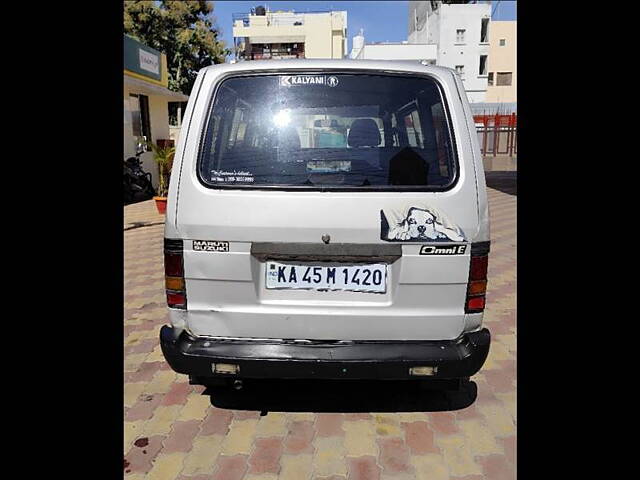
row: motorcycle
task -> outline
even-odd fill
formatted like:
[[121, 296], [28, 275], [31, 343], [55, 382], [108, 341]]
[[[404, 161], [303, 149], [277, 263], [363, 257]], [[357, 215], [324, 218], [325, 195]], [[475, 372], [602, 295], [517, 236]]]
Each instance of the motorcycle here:
[[141, 164], [140, 155], [144, 152], [138, 148], [135, 156], [127, 158], [124, 162], [124, 178], [123, 182], [124, 202], [126, 204], [152, 199], [156, 192], [152, 184], [152, 178], [150, 173], [144, 171]]

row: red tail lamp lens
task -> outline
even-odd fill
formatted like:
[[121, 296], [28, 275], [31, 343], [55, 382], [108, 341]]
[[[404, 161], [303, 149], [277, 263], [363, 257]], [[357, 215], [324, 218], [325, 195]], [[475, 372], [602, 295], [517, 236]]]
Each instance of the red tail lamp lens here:
[[482, 311], [485, 307], [485, 296], [478, 296], [476, 297], [472, 297], [467, 300], [467, 311]]
[[168, 306], [176, 308], [183, 307], [186, 305], [186, 298], [184, 293], [179, 293], [167, 292], [167, 300]]
[[165, 275], [175, 277], [183, 277], [183, 268], [182, 253], [165, 252], [164, 258], [165, 264]]
[[479, 280], [484, 280], [487, 278], [488, 260], [488, 256], [481, 256], [477, 257], [473, 256], [471, 257], [470, 274], [470, 281]]

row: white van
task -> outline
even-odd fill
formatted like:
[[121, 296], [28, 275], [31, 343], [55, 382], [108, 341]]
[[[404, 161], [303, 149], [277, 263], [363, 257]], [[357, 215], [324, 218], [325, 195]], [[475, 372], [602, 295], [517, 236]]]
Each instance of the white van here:
[[165, 229], [166, 288], [170, 322], [160, 333], [163, 354], [174, 371], [189, 375], [191, 383], [209, 385], [254, 378], [393, 379], [466, 379], [480, 370], [489, 352], [490, 333], [482, 327], [489, 246], [489, 218], [483, 166], [473, 118], [461, 81], [453, 70], [412, 62], [348, 60], [250, 61], [212, 66], [199, 72], [187, 107], [171, 175]]

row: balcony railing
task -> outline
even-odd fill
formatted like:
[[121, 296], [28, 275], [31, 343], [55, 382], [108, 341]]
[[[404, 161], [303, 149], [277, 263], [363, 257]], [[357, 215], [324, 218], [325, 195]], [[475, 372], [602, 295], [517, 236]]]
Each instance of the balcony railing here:
[[[304, 25], [304, 15], [324, 13], [330, 13], [330, 10], [321, 11], [310, 11], [303, 14], [296, 14], [293, 12], [267, 12], [264, 16], [266, 17], [268, 26], [299, 26]], [[244, 27], [250, 27], [250, 18], [261, 17], [250, 13], [233, 13], [232, 16], [234, 26], [237, 20], [242, 20]]]
[[265, 54], [255, 53], [251, 54], [239, 53], [238, 58], [241, 60], [252, 60], [285, 59], [290, 59], [305, 58], [304, 53], [294, 54], [279, 54], [277, 53], [273, 54], [263, 53]]

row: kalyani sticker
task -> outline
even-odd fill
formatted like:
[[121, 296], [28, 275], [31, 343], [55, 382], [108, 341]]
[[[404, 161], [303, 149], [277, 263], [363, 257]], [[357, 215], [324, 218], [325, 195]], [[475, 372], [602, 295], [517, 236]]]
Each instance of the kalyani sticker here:
[[220, 241], [198, 240], [193, 240], [193, 250], [196, 251], [226, 252], [230, 251], [229, 250], [229, 243], [226, 241]]
[[222, 183], [254, 183], [254, 178], [253, 174], [247, 171], [239, 171], [235, 170], [231, 171], [217, 170], [211, 170], [211, 181]]
[[280, 76], [280, 86], [316, 85], [322, 85], [332, 87], [338, 86], [339, 81], [336, 76], [314, 75], [296, 75], [294, 76]]
[[410, 207], [403, 211], [381, 210], [381, 239], [387, 241], [458, 242], [465, 241], [464, 232], [452, 222], [441, 212], [432, 207], [421, 208], [417, 207]]

